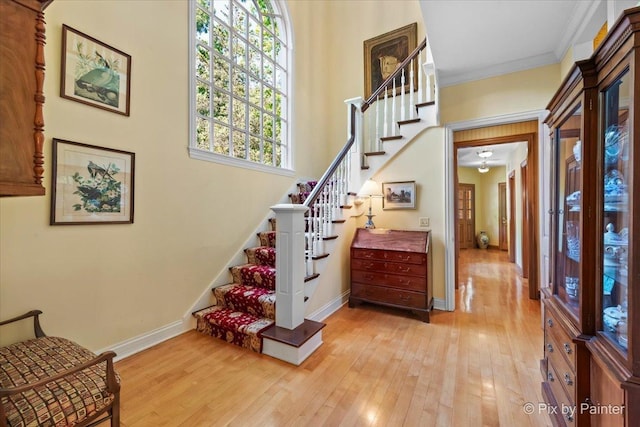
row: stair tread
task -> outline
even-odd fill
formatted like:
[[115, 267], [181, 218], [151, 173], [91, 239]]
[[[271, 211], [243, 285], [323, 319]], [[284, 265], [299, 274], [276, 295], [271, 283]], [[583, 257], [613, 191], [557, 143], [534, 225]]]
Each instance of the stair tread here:
[[255, 316], [248, 313], [237, 311], [221, 306], [212, 306], [198, 311], [193, 314], [197, 320], [197, 324], [196, 328], [199, 332], [219, 338], [228, 342], [260, 353], [262, 350], [262, 340], [260, 333], [274, 324], [274, 320], [266, 318]]
[[245, 285], [237, 283], [230, 283], [212, 289], [218, 305], [239, 311], [242, 311], [258, 317], [265, 317], [271, 319], [275, 319], [275, 291], [259, 287]]

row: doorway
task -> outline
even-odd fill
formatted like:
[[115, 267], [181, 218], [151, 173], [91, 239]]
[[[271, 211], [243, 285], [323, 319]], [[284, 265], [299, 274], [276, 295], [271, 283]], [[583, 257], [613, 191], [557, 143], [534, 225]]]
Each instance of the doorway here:
[[[512, 123], [487, 127], [470, 127], [463, 130], [454, 132], [449, 128], [451, 132], [447, 135], [451, 150], [453, 163], [450, 172], [451, 180], [447, 179], [447, 187], [454, 191], [448, 194], [456, 195], [451, 200], [453, 207], [450, 211], [455, 222], [451, 224], [451, 217], [447, 217], [447, 233], [451, 233], [455, 247], [453, 254], [447, 255], [447, 279], [452, 281], [453, 286], [448, 284], [446, 290], [447, 301], [451, 301], [455, 289], [459, 283], [457, 262], [460, 250], [457, 221], [458, 209], [458, 189], [459, 183], [456, 171], [458, 163], [458, 149], [471, 147], [478, 148], [487, 146], [519, 142], [524, 142], [526, 147], [525, 157], [528, 166], [526, 170], [527, 189], [526, 196], [526, 214], [529, 218], [527, 234], [529, 236], [527, 260], [529, 271], [529, 299], [539, 299], [538, 258], [538, 241], [536, 232], [538, 219], [537, 215], [538, 207], [538, 173], [537, 169], [538, 159], [538, 135], [539, 119], [524, 122]], [[519, 239], [517, 259], [521, 260], [522, 250], [521, 239]], [[491, 136], [492, 131], [501, 136]], [[512, 166], [519, 167], [519, 162]], [[455, 308], [448, 304], [447, 308]]]

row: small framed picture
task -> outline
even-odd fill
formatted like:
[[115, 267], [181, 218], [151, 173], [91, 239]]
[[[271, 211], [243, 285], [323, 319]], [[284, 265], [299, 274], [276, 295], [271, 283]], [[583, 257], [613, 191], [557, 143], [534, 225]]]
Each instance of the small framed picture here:
[[415, 209], [416, 205], [416, 186], [415, 181], [405, 181], [403, 182], [388, 182], [382, 184], [383, 196], [383, 209], [387, 210], [392, 209]]
[[105, 224], [122, 224], [133, 223], [135, 153], [57, 139], [54, 138], [52, 154], [52, 180], [50, 225]]
[[61, 70], [61, 83], [60, 96], [72, 100], [127, 116], [130, 116], [130, 98], [131, 56], [75, 29], [63, 24]]

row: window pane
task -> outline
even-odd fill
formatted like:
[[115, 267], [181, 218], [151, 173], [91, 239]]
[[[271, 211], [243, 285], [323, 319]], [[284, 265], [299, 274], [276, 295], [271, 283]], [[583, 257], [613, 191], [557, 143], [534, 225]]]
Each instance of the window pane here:
[[233, 133], [233, 156], [238, 158], [247, 159], [246, 152], [246, 134], [240, 131], [234, 130]]
[[209, 137], [210, 133], [209, 126], [210, 121], [203, 119], [197, 119], [196, 135], [197, 141], [197, 148], [205, 150], [210, 150], [210, 142]]
[[282, 146], [280, 144], [276, 144], [276, 152], [275, 157], [276, 155], [275, 162], [275, 166], [279, 167], [283, 166], [284, 162]]
[[272, 59], [275, 59], [274, 48], [274, 39], [273, 35], [268, 32], [265, 31], [263, 34], [263, 39], [262, 50], [265, 55], [266, 56]]
[[286, 75], [285, 71], [281, 68], [280, 67], [276, 67], [276, 75], [275, 84], [276, 88], [284, 92], [286, 91]]
[[238, 37], [234, 37], [233, 51], [234, 59], [235, 63], [241, 67], [246, 68], [246, 42]]
[[216, 55], [213, 59], [214, 67], [213, 72], [214, 76], [214, 80], [213, 84], [218, 88], [224, 89], [230, 92], [231, 88], [230, 86], [229, 71], [229, 63], [223, 59]]
[[254, 161], [255, 162], [261, 162], [260, 143], [260, 139], [255, 137], [250, 137], [250, 160]]
[[196, 13], [196, 37], [198, 41], [206, 45], [209, 45], [210, 35], [210, 19], [208, 14], [201, 10], [202, 9], [197, 8]]
[[214, 35], [213, 48], [220, 54], [226, 57], [230, 56], [229, 55], [230, 34], [228, 28], [219, 24], [215, 24], [213, 29]]
[[214, 0], [213, 6], [214, 8], [214, 15], [224, 23], [229, 24], [229, 9], [230, 5], [229, 0]]
[[253, 19], [249, 19], [249, 43], [257, 49], [261, 49], [260, 42], [260, 38], [261, 30], [258, 22]]
[[218, 124], [214, 124], [214, 153], [229, 155], [229, 128]]
[[275, 112], [274, 109], [274, 92], [271, 88], [267, 87], [264, 88], [263, 108], [268, 111], [271, 112]]
[[249, 71], [255, 75], [260, 76], [262, 68], [261, 65], [261, 55], [259, 51], [249, 46]]
[[241, 101], [234, 98], [233, 105], [233, 115], [232, 122], [233, 126], [239, 128], [244, 129], [246, 125], [246, 110], [247, 106]]
[[273, 165], [273, 142], [268, 140], [265, 140], [263, 144], [263, 163], [269, 165]]
[[247, 81], [246, 73], [238, 69], [234, 69], [233, 74], [233, 87], [232, 89], [234, 94], [238, 96], [245, 97], [246, 95], [246, 88], [245, 88]]
[[249, 109], [249, 132], [254, 135], [261, 135], [261, 112], [257, 108], [251, 107]]
[[265, 114], [264, 117], [264, 123], [263, 134], [264, 134], [266, 138], [270, 138], [273, 139], [274, 135], [274, 120], [273, 116]]
[[260, 81], [252, 77], [249, 77], [249, 102], [254, 105], [259, 107], [261, 104], [261, 85]]
[[262, 76], [264, 81], [269, 84], [272, 85], [274, 84], [274, 67], [273, 63], [269, 60], [265, 58], [263, 62], [263, 76]]
[[210, 86], [200, 83], [196, 86], [196, 107], [198, 114], [204, 116], [209, 117], [211, 116], [210, 105]]
[[246, 12], [238, 6], [234, 4], [233, 13], [233, 26], [235, 30], [242, 34], [246, 34], [247, 23], [247, 19]]
[[198, 45], [196, 49], [197, 50], [196, 59], [196, 75], [201, 79], [209, 81], [211, 76], [210, 73], [210, 53], [204, 46]]
[[230, 104], [230, 96], [224, 93], [219, 91], [214, 91], [214, 105], [213, 103], [214, 112], [213, 117], [218, 120], [224, 123], [229, 124], [229, 113], [228, 109]]
[[211, 6], [210, 0], [197, 0], [198, 5], [200, 5], [203, 9], [210, 10], [210, 4]]

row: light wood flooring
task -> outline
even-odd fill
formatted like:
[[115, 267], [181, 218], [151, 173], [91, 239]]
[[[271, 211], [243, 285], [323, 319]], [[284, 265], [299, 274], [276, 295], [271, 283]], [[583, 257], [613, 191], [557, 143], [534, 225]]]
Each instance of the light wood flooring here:
[[321, 348], [298, 367], [248, 351], [192, 331], [116, 363], [122, 381], [121, 414], [123, 427], [182, 426], [186, 427], [233, 426], [498, 426], [518, 427], [550, 425], [548, 417], [542, 414], [526, 415], [523, 406], [526, 402], [541, 403], [539, 359], [544, 354], [539, 302], [529, 300], [526, 281], [520, 279], [513, 264], [507, 262], [506, 252], [479, 250], [463, 250], [460, 262], [460, 285], [457, 291], [457, 310], [453, 312], [434, 311], [430, 324], [422, 323], [409, 313], [368, 305], [351, 309], [345, 306], [327, 319]]

